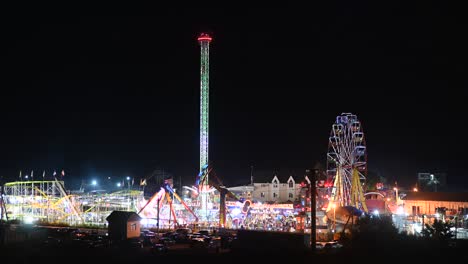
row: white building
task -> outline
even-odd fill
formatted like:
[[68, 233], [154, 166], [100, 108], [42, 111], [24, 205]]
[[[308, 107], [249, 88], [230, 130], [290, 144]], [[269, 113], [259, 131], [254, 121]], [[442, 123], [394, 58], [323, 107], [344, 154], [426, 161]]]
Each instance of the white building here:
[[252, 183], [248, 185], [238, 186], [227, 188], [232, 192], [239, 196], [240, 198], [249, 199], [255, 202], [269, 202], [282, 203], [300, 201], [301, 182], [306, 182], [306, 178], [291, 176], [281, 177], [277, 175], [273, 175], [273, 176], [257, 179]]

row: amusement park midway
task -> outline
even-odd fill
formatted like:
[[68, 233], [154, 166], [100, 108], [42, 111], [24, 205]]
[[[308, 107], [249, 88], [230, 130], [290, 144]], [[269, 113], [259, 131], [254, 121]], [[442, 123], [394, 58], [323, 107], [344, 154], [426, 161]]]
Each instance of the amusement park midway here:
[[464, 80], [450, 75], [447, 69], [464, 67], [450, 59], [450, 50], [462, 51], [466, 45], [459, 41], [449, 47], [440, 40], [449, 36], [442, 27], [457, 28], [441, 9], [440, 14], [412, 12], [395, 14], [377, 6], [352, 7], [346, 4], [335, 15], [315, 14], [292, 8], [236, 12], [232, 10], [171, 10], [154, 17], [101, 17], [27, 18], [11, 21], [16, 25], [7, 32], [11, 45], [7, 59], [12, 82], [1, 108], [3, 125], [0, 136], [0, 253], [24, 263], [53, 256], [80, 254], [91, 262], [99, 256], [124, 262], [159, 258], [173, 260], [179, 257], [210, 256], [219, 260], [254, 255], [281, 255], [321, 259], [337, 264], [341, 257], [373, 260], [395, 251], [427, 260], [443, 253], [446, 259], [456, 258], [466, 248], [468, 240], [468, 184], [462, 164], [468, 158], [460, 122], [464, 117], [464, 94], [454, 97], [448, 86], [461, 87]]

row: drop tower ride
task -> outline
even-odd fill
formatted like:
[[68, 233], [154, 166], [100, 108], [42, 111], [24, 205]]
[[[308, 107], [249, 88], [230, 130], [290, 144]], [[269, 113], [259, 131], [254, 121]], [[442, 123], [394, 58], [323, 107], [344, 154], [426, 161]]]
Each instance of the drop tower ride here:
[[[200, 45], [201, 58], [200, 65], [200, 125], [200, 172], [207, 166], [209, 161], [208, 157], [209, 145], [209, 47], [212, 37], [206, 33], [201, 33], [197, 39]], [[207, 174], [202, 183], [200, 181], [200, 202], [202, 215], [200, 215], [202, 220], [208, 221], [208, 200], [209, 196], [207, 192], [209, 188], [208, 180], [208, 176]]]

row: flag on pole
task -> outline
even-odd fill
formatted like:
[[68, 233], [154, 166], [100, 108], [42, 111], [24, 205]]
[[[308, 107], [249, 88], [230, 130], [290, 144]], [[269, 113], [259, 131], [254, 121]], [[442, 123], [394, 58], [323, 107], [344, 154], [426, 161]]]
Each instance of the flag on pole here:
[[19, 176], [20, 181], [22, 178], [22, 171], [20, 169]]
[[140, 182], [140, 186], [146, 186], [147, 184], [146, 179], [141, 179]]
[[31, 180], [33, 180], [33, 169], [31, 172]]
[[53, 175], [55, 178], [56, 175], [56, 171], [54, 170]]
[[134, 178], [132, 178], [132, 187], [134, 184]]
[[62, 170], [61, 174], [62, 178], [65, 174], [64, 170]]
[[45, 177], [45, 169], [43, 172], [43, 180]]

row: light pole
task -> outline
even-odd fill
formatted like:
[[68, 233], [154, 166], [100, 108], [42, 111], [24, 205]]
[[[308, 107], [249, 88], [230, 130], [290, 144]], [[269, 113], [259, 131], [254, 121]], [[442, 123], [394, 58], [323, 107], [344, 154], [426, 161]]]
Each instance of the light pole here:
[[312, 171], [310, 170], [306, 170], [306, 175], [311, 177], [308, 177], [310, 181], [309, 188], [311, 215], [311, 225], [310, 242], [311, 250], [313, 254], [315, 253], [316, 249], [316, 174], [319, 172], [316, 170]]
[[454, 217], [455, 223], [455, 239], [457, 239], [457, 235], [458, 225], [458, 216], [456, 216]]
[[424, 235], [425, 221], [425, 216], [427, 215], [423, 214], [422, 215], [422, 232], [420, 232]]
[[397, 187], [394, 187], [395, 194], [396, 200], [396, 205], [399, 206], [399, 202], [398, 189]]
[[130, 211], [131, 204], [130, 197], [130, 178], [128, 175], [126, 178], [128, 187], [127, 198], [127, 211]]
[[158, 196], [157, 203], [157, 233], [159, 236], [159, 222], [160, 216], [159, 218], [160, 210], [160, 199]]
[[332, 203], [332, 205], [331, 205], [333, 209], [333, 233], [335, 233], [336, 225], [336, 203]]
[[130, 178], [128, 175], [126, 178], [128, 184], [128, 188], [130, 191]]

